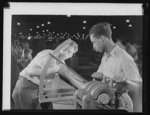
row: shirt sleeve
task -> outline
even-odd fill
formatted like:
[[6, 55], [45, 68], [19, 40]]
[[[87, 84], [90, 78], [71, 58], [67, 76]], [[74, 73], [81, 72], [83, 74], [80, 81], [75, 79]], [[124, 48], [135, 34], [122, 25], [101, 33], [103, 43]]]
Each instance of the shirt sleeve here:
[[41, 75], [43, 69], [46, 63], [50, 57], [48, 54], [43, 54], [45, 55], [39, 55], [32, 60], [28, 68], [28, 73], [31, 75]]
[[103, 66], [102, 68], [103, 64], [102, 66], [104, 59], [106, 58], [103, 54], [102, 60], [101, 58], [101, 62], [97, 71], [98, 72], [102, 72], [103, 70]]
[[141, 75], [140, 77], [139, 71], [134, 61], [133, 60], [125, 59], [123, 61], [122, 68], [125, 78], [130, 81], [137, 82], [141, 82], [142, 80]]

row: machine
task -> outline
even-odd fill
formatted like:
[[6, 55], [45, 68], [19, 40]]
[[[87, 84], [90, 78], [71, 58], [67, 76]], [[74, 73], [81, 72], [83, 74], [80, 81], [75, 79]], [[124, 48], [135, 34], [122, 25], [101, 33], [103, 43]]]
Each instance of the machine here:
[[[46, 89], [45, 74], [47, 70], [47, 67], [49, 63], [48, 61], [44, 68], [43, 73], [42, 72], [43, 77], [40, 78], [39, 97], [39, 102], [43, 104], [44, 103], [51, 102], [62, 101], [72, 99], [75, 103], [75, 107], [76, 109], [87, 110], [92, 109], [97, 110], [95, 109], [102, 110], [124, 110], [128, 112], [132, 112], [132, 102], [129, 96], [125, 95], [126, 94], [128, 90], [126, 86], [127, 86], [127, 83], [120, 83], [112, 87], [109, 86], [109, 82], [106, 82], [104, 83], [99, 80], [88, 81], [86, 80], [72, 69], [66, 65], [63, 65], [67, 67], [67, 70], [63, 70], [56, 74], [55, 75], [56, 77], [59, 73], [60, 74], [62, 78], [74, 87], [74, 89], [58, 89], [54, 90]], [[51, 54], [50, 55], [50, 56], [58, 61], [62, 64], [65, 64], [58, 59], [58, 58]]]

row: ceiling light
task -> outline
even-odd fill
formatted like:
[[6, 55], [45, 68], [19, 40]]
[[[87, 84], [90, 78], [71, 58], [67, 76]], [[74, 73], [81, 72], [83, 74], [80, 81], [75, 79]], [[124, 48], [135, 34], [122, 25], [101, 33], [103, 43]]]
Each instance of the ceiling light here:
[[84, 19], [83, 23], [87, 23], [86, 19], [85, 21]]
[[125, 21], [128, 23], [131, 21], [128, 19]]
[[113, 26], [113, 29], [116, 29], [116, 26]]
[[48, 23], [47, 21], [47, 24], [51, 24], [50, 20]]
[[21, 25], [19, 21], [17, 24], [17, 25]]
[[86, 27], [83, 27], [83, 29], [86, 29]]
[[132, 24], [129, 24], [129, 27], [132, 27]]

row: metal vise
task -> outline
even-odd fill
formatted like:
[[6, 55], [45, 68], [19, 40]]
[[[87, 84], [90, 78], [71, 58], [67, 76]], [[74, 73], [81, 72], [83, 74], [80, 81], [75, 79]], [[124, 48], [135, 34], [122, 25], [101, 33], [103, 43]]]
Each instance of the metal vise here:
[[100, 81], [92, 81], [88, 83], [87, 84], [85, 89], [80, 89], [76, 91], [75, 95], [76, 105], [75, 103], [76, 109], [99, 109], [103, 110], [108, 109], [106, 110], [111, 109], [115, 109], [115, 90], [111, 90], [107, 84], [99, 82]]
[[76, 91], [75, 95], [75, 99], [76, 103], [75, 102], [76, 109], [91, 109], [108, 110], [122, 110], [128, 112], [133, 112], [133, 104], [131, 98], [128, 96], [127, 92], [128, 90], [126, 86], [128, 85], [125, 83], [121, 83], [117, 85], [114, 87], [109, 87], [108, 83], [103, 83], [99, 81], [92, 81], [87, 83], [85, 88], [84, 89], [80, 89]]

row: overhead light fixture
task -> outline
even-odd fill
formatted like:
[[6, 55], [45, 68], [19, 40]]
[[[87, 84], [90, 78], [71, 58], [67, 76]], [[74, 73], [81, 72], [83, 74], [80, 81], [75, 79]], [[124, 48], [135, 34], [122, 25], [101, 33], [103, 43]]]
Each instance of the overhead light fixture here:
[[17, 25], [21, 25], [19, 21], [17, 24]]
[[127, 25], [130, 27], [132, 27], [132, 24]]
[[116, 26], [113, 26], [113, 29], [116, 29]]
[[41, 24], [41, 26], [44, 26], [44, 24]]
[[39, 28], [39, 26], [36, 27]]
[[49, 22], [48, 20], [47, 24], [51, 24], [50, 20]]
[[83, 23], [87, 23], [86, 19], [85, 21], [84, 19]]
[[128, 23], [131, 21], [128, 19], [125, 21]]
[[27, 36], [29, 37], [26, 39], [30, 40], [31, 38], [31, 36]]
[[32, 31], [32, 29], [29, 30]]
[[67, 17], [71, 17], [71, 15], [69, 14], [67, 14]]
[[83, 29], [86, 29], [86, 27], [83, 27]]

